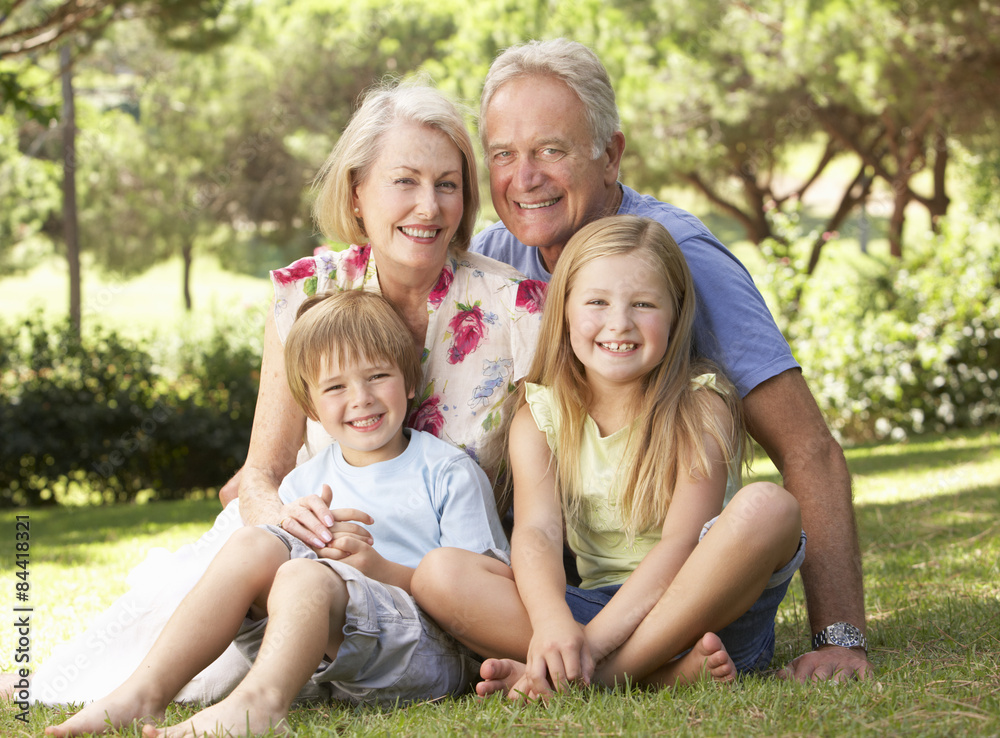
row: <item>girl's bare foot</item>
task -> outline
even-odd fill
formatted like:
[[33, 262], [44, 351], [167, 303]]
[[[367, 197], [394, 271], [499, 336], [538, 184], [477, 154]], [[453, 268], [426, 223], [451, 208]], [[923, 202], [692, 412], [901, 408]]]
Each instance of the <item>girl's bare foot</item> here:
[[143, 694], [138, 690], [123, 685], [105, 697], [88, 705], [69, 719], [58, 725], [45, 728], [45, 734], [61, 738], [88, 733], [101, 733], [129, 725], [136, 719], [162, 719], [167, 704]]
[[[688, 653], [672, 662], [657, 673], [657, 681], [668, 686], [682, 686], [708, 679], [719, 682], [729, 682], [735, 680], [737, 673], [735, 665], [718, 636], [713, 633], [706, 633]], [[660, 673], [667, 678], [661, 681]]]
[[282, 705], [281, 700], [270, 693], [239, 687], [224, 700], [199, 712], [186, 722], [173, 726], [157, 729], [150, 725], [144, 726], [143, 735], [147, 738], [175, 738], [203, 736], [248, 736], [267, 733], [273, 729], [275, 733], [289, 733], [287, 719], [288, 705]]
[[480, 675], [483, 680], [476, 685], [476, 693], [482, 698], [498, 692], [510, 693], [525, 674], [525, 664], [509, 659], [498, 659], [492, 658], [484, 661], [480, 670]]

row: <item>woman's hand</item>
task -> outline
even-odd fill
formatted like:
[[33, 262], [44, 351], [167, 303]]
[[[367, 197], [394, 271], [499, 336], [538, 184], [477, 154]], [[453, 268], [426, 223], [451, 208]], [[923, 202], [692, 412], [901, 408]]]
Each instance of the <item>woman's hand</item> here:
[[283, 506], [280, 511], [281, 517], [279, 527], [298, 538], [316, 550], [323, 550], [338, 537], [348, 536], [371, 545], [372, 539], [368, 531], [356, 523], [372, 524], [373, 520], [367, 513], [353, 509], [345, 509], [331, 510], [332, 491], [329, 485], [324, 484], [320, 495], [313, 495], [297, 499]]

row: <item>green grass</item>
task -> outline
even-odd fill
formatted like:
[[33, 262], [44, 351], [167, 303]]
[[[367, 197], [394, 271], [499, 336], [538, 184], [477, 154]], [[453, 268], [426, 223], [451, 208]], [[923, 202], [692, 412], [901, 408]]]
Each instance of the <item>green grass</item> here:
[[[262, 315], [272, 295], [270, 279], [245, 275], [223, 270], [217, 259], [210, 257], [196, 258], [192, 268], [191, 286], [193, 310], [187, 314], [183, 308], [181, 260], [177, 257], [157, 265], [140, 275], [126, 279], [114, 272], [102, 272], [84, 263], [82, 267], [81, 306], [83, 329], [98, 324], [115, 329], [135, 339], [174, 333], [202, 335], [218, 322], [247, 319], [255, 321], [255, 330], [263, 331]], [[69, 293], [68, 268], [64, 259], [50, 255], [26, 273], [0, 279], [0, 314], [8, 321], [29, 313], [41, 311], [50, 320], [62, 320], [68, 315]]]
[[[547, 707], [463, 698], [387, 712], [325, 705], [296, 709], [290, 720], [297, 735], [577, 735], [938, 735], [1000, 735], [1000, 430], [984, 430], [913, 439], [907, 444], [853, 448], [847, 452], [854, 479], [864, 565], [870, 641], [877, 674], [872, 680], [841, 685], [785, 683], [769, 675], [742, 680], [731, 690], [703, 684], [681, 692], [588, 691], [555, 698]], [[104, 508], [30, 510], [32, 541], [33, 658], [41, 662], [55, 644], [81, 631], [90, 617], [123, 591], [122, 576], [154, 546], [174, 548], [190, 540], [214, 518], [218, 504], [211, 500]], [[776, 667], [808, 648], [805, 603], [797, 577], [779, 613]], [[7, 710], [0, 718], [0, 734], [40, 736], [43, 726], [61, 716], [57, 709], [33, 708], [26, 727]], [[15, 646], [11, 627], [0, 629], [0, 664], [9, 671]], [[5, 554], [0, 579], [10, 591], [17, 579]], [[9, 548], [13, 546], [13, 511], [0, 514]], [[192, 711], [175, 705], [168, 716], [178, 720]], [[764, 462], [756, 472], [767, 479], [774, 473]], [[136, 728], [117, 735], [139, 735]]]

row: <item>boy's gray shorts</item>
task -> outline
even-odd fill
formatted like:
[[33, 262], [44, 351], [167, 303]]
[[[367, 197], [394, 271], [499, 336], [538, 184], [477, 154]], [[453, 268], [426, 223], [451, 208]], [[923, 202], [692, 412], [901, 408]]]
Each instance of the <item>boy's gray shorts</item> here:
[[[400, 588], [371, 579], [352, 566], [339, 561], [319, 558], [314, 551], [298, 539], [275, 526], [261, 526], [282, 540], [289, 549], [290, 558], [312, 559], [330, 568], [346, 583], [349, 595], [343, 641], [333, 662], [324, 660], [298, 696], [299, 700], [329, 699], [386, 706], [464, 693], [478, 679], [479, 661], [471, 651], [453, 639], [420, 610], [412, 596]], [[247, 618], [234, 642], [251, 664], [259, 652], [268, 618], [254, 621]], [[308, 607], [308, 593], [302, 593], [303, 604]]]

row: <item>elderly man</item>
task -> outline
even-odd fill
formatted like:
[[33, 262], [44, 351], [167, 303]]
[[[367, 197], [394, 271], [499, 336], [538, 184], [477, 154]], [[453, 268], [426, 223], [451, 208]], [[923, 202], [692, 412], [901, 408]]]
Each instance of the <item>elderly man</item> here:
[[[691, 214], [622, 185], [617, 179], [625, 145], [611, 82], [600, 60], [585, 46], [561, 39], [509, 48], [495, 60], [487, 77], [481, 100], [481, 136], [489, 168], [492, 199], [501, 222], [485, 230], [474, 240], [472, 249], [510, 264], [528, 276], [547, 281], [567, 241], [583, 225], [601, 216], [617, 213], [650, 217], [662, 223], [683, 249], [693, 274], [699, 301], [695, 335], [697, 351], [721, 364], [743, 395], [749, 430], [781, 471], [785, 487], [797, 497], [808, 539], [807, 554], [802, 568], [814, 649], [788, 663], [781, 675], [800, 680], [862, 678], [869, 674], [860, 558], [851, 495], [850, 478], [842, 450], [830, 434], [797, 365], [745, 267]], [[731, 652], [754, 641], [767, 665], [773, 651], [773, 613], [785, 591], [768, 590], [752, 610], [719, 634]], [[771, 613], [764, 625], [755, 611]], [[504, 673], [489, 676], [502, 681]]]

